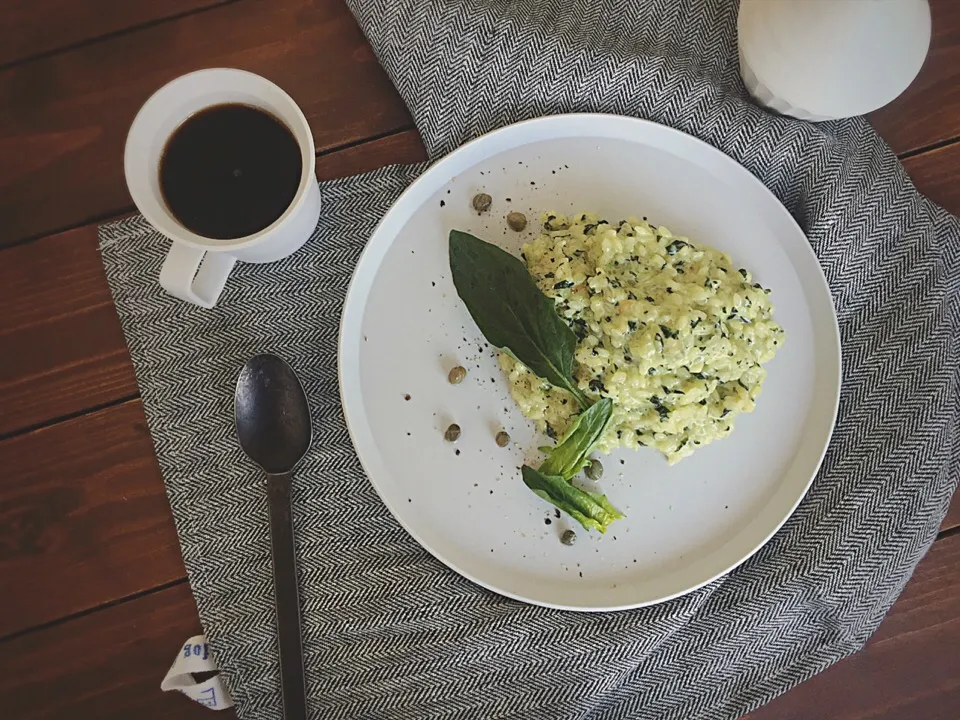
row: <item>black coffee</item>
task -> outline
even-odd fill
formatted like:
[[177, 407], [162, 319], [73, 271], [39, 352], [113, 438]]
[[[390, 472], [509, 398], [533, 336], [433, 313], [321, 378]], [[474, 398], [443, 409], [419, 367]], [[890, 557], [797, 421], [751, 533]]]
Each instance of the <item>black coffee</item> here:
[[159, 170], [160, 188], [170, 211], [189, 230], [204, 237], [218, 239], [234, 239], [253, 234], [269, 226], [288, 209], [297, 191], [302, 171], [301, 151], [293, 134], [281, 121], [267, 112], [244, 104], [223, 104], [205, 109], [188, 118], [171, 136], [163, 152]]

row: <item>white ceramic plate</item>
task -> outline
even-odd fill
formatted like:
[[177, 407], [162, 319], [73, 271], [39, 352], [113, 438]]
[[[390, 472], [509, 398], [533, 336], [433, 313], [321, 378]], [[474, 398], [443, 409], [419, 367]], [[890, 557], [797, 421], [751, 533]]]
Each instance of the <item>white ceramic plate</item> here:
[[[460, 574], [496, 592], [534, 604], [577, 610], [614, 610], [661, 602], [701, 587], [746, 560], [780, 528], [804, 495], [819, 466], [833, 429], [840, 389], [840, 346], [836, 316], [825, 279], [805, 236], [779, 201], [749, 172], [721, 152], [686, 134], [647, 121], [607, 115], [566, 115], [523, 122], [478, 138], [435, 164], [401, 196], [376, 229], [355, 271], [342, 318], [339, 361], [342, 402], [353, 442], [371, 482], [396, 519], [427, 550]], [[592, 210], [613, 219], [642, 214], [680, 234], [726, 251], [773, 292], [777, 321], [787, 330], [786, 344], [772, 363], [754, 413], [738, 417], [735, 432], [672, 467], [654, 450], [625, 451], [603, 458], [606, 471], [598, 485], [628, 518], [614, 523], [606, 535], [588, 533], [525, 488], [517, 468], [545, 442], [515, 407], [494, 356], [454, 290], [448, 264], [448, 231], [460, 228], [513, 251], [538, 231], [540, 212]], [[503, 216], [510, 210], [524, 211], [533, 221], [522, 235], [507, 230]], [[494, 197], [492, 212], [480, 216], [470, 208], [473, 195], [481, 190]], [[459, 363], [470, 370], [459, 387], [447, 383], [448, 370]], [[443, 441], [444, 429], [454, 421], [463, 428], [456, 446]], [[498, 449], [493, 436], [505, 427], [516, 443]], [[562, 546], [558, 536], [568, 527], [577, 530], [576, 546]]]

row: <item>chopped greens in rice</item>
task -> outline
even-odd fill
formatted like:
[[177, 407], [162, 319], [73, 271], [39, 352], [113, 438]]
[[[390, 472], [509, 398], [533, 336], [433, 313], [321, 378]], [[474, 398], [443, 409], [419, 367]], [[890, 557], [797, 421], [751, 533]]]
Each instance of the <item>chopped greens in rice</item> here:
[[[597, 449], [652, 447], [663, 453], [671, 464], [730, 432], [739, 413], [752, 411], [766, 374], [762, 365], [772, 359], [784, 340], [784, 330], [773, 321], [769, 292], [753, 281], [749, 271], [735, 267], [728, 255], [641, 220], [631, 219], [615, 225], [590, 212], [568, 217], [557, 214], [543, 215], [541, 236], [523, 246], [522, 256], [539, 289], [555, 301], [557, 312], [571, 325], [579, 340], [576, 353], [578, 386], [590, 397], [611, 397], [614, 415]], [[509, 377], [511, 392], [523, 413], [551, 436], [562, 435], [579, 409], [569, 392], [550, 386], [504, 352], [499, 361]]]

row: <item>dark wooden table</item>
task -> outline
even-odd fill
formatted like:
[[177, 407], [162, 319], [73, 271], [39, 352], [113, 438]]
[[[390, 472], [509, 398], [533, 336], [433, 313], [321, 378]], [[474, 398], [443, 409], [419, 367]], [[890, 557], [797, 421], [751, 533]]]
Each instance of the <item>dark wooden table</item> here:
[[[120, 163], [125, 133], [137, 109], [156, 88], [184, 72], [208, 66], [234, 66], [260, 73], [284, 87], [302, 107], [315, 133], [318, 177], [333, 178], [426, 158], [408, 114], [342, 0], [5, 0], [0, 16], [0, 593], [0, 716], [7, 718], [211, 718], [210, 713], [175, 693], [161, 694], [158, 684], [183, 639], [201, 630], [186, 578], [174, 526], [143, 415], [133, 371], [97, 253], [97, 223], [132, 211]], [[756, 720], [779, 718], [954, 720], [960, 717], [960, 500], [955, 502], [932, 549], [868, 647], [750, 716]], [[933, 0], [935, 40], [921, 75], [906, 94], [871, 117], [921, 190], [956, 214], [960, 209], [960, 1]]]

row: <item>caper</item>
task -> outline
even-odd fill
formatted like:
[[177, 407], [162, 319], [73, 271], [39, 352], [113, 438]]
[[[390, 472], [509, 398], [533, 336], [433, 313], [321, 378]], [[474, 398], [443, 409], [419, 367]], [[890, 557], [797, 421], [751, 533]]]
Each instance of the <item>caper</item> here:
[[505, 447], [510, 441], [510, 436], [506, 431], [501, 431], [497, 433], [495, 440], [498, 447]]
[[456, 366], [449, 371], [448, 378], [449, 384], [460, 384], [465, 379], [467, 372], [465, 368], [461, 366]]
[[479, 213], [485, 212], [490, 209], [492, 202], [492, 198], [489, 194], [483, 193], [479, 193], [472, 199], [472, 204], [475, 210]]
[[461, 434], [461, 429], [459, 425], [455, 424], [451, 424], [445, 432], [444, 437], [446, 441], [451, 442], [456, 442], [459, 438]]
[[595, 481], [600, 479], [603, 474], [603, 467], [601, 462], [594, 459], [586, 466], [585, 473], [588, 478]]
[[513, 211], [507, 214], [506, 219], [508, 226], [515, 231], [519, 232], [525, 229], [527, 225], [527, 217], [522, 213]]
[[561, 537], [561, 541], [563, 545], [571, 546], [575, 544], [576, 540], [576, 533], [572, 530], [567, 530], [562, 533]]

